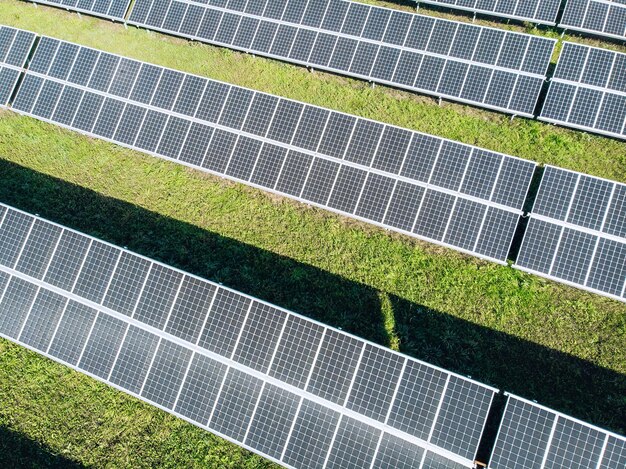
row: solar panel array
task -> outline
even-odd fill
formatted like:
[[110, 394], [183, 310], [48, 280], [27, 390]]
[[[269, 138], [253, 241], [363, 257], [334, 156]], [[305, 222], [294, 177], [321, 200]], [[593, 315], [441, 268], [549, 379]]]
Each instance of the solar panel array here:
[[44, 37], [37, 48], [13, 105], [14, 110], [159, 156], [386, 227], [499, 262], [505, 262], [536, 164], [442, 139], [253, 91]]
[[477, 13], [543, 24], [551, 25], [555, 25], [562, 0], [417, 0], [418, 5], [423, 3], [452, 8]]
[[101, 380], [290, 467], [434, 467], [436, 460], [444, 467], [471, 467], [496, 390], [244, 295], [55, 224], [0, 204], [0, 334]]
[[188, 0], [136, 0], [128, 23], [205, 42], [395, 86], [519, 115], [532, 116], [542, 87], [555, 43], [550, 39], [429, 17], [342, 0], [281, 0], [248, 2], [240, 0], [213, 0], [207, 3]]
[[620, 299], [624, 302], [626, 283], [626, 185], [617, 183], [554, 167], [546, 167], [517, 262], [518, 268]]
[[119, 21], [124, 21], [125, 16], [130, 4], [130, 0], [25, 0], [31, 2], [61, 8], [68, 10], [75, 11], [91, 15]]
[[516, 396], [510, 394], [508, 400], [489, 467], [491, 469], [529, 468], [546, 469], [614, 469], [626, 467], [626, 438], [606, 431]]
[[565, 28], [623, 40], [626, 39], [626, 0], [568, 0], [562, 17], [559, 26]]
[[0, 26], [0, 108], [7, 106], [17, 84], [18, 80], [32, 48], [36, 35], [30, 32], [4, 26]]
[[565, 42], [564, 46], [539, 119], [603, 134], [626, 140], [626, 54], [603, 49]]

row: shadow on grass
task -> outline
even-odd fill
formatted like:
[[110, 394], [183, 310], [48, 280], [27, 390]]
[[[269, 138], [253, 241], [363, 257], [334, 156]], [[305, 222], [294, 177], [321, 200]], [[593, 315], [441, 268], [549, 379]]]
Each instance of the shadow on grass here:
[[84, 466], [61, 455], [54, 454], [44, 446], [6, 427], [0, 426], [0, 467], [22, 469], [30, 468], [37, 469], [53, 468], [74, 469], [82, 468]]
[[[146, 210], [126, 202], [102, 196], [94, 192], [0, 159], [0, 201], [111, 242], [134, 251], [289, 309], [384, 345], [389, 345], [390, 338], [385, 329], [379, 292], [371, 287], [350, 281], [317, 268]], [[465, 321], [442, 312], [429, 309], [394, 296], [390, 297], [402, 352], [434, 364], [537, 401], [564, 412], [622, 433], [626, 432], [626, 376], [594, 365], [584, 360]], [[498, 422], [491, 422], [488, 434], [492, 439]], [[495, 405], [503, 405], [502, 397]]]
[[[442, 367], [493, 385], [505, 391], [525, 397], [557, 410], [622, 434], [626, 433], [626, 376], [564, 353], [453, 317], [444, 313], [424, 307], [396, 297], [391, 297], [402, 352]], [[499, 421], [492, 418], [488, 423], [484, 444], [494, 439]], [[505, 400], [501, 395], [494, 401], [494, 407], [503, 407]], [[498, 412], [494, 411], [491, 416], [498, 416]]]

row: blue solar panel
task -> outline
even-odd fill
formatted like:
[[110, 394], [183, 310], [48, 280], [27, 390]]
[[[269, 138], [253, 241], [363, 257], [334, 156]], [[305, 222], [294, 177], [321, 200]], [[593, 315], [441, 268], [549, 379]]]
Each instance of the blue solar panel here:
[[621, 184], [553, 167], [547, 167], [540, 186], [517, 261], [516, 267], [525, 270], [582, 288], [603, 294], [622, 301], [626, 300], [626, 185]]
[[626, 438], [593, 426], [514, 395], [510, 394], [489, 465], [489, 469], [505, 469], [521, 467], [563, 468], [574, 469], [601, 468], [618, 468], [626, 465]]
[[0, 108], [5, 108], [9, 103], [24, 67], [33, 45], [36, 35], [30, 32], [4, 26], [0, 26]]
[[[190, 275], [90, 237], [0, 204], [0, 335], [101, 380], [288, 467], [308, 468], [319, 464], [366, 467], [376, 460], [381, 462], [399, 459], [417, 468], [423, 456], [456, 467], [472, 467], [495, 389], [415, 360], [234, 291]], [[53, 282], [52, 269], [66, 268], [70, 282]], [[44, 259], [43, 269], [32, 270], [34, 263], [23, 260]], [[418, 421], [423, 433], [413, 432], [412, 425]]]
[[[344, 0], [311, 0], [307, 2], [293, 0], [275, 5], [271, 2], [248, 2], [245, 8], [236, 3], [228, 2], [201, 4], [192, 0], [136, 0], [128, 22], [139, 26], [260, 55], [369, 80], [518, 115], [532, 116], [547, 71], [555, 41], [551, 39], [505, 31], [366, 5]], [[532, 10], [539, 15], [555, 0], [542, 0], [542, 7]]]
[[131, 0], [24, 0], [26, 1], [83, 13], [90, 15], [109, 19], [117, 21], [123, 21], [128, 10]]
[[559, 26], [563, 28], [622, 40], [626, 39], [626, 3], [622, 0], [568, 0], [562, 17], [560, 21]]
[[615, 52], [605, 49], [566, 42], [565, 43], [540, 116], [542, 120], [626, 140], [626, 54]]
[[536, 165], [530, 162], [443, 139], [222, 83], [44, 37], [40, 41], [22, 86], [13, 104], [14, 110], [104, 139], [300, 200], [498, 262], [505, 263]]
[[521, 21], [527, 21], [542, 24], [555, 25], [558, 13], [561, 6], [561, 0], [416, 0], [418, 7], [422, 4], [431, 4], [433, 5], [504, 18], [509, 18]]

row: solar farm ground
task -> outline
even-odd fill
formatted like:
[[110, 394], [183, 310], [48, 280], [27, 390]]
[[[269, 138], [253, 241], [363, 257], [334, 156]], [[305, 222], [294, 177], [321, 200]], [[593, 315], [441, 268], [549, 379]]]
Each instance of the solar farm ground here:
[[[271, 195], [5, 111], [0, 113], [0, 200], [301, 313], [428, 361], [624, 434], [626, 418], [626, 305], [615, 301], [365, 225]], [[10, 0], [0, 0], [0, 23], [283, 96], [469, 143], [520, 157], [626, 182], [626, 144], [618, 141], [497, 114], [450, 103], [437, 106], [432, 99], [301, 68], [76, 15]], [[178, 419], [11, 343], [0, 339], [0, 463], [7, 467], [66, 467], [73, 464], [115, 467], [268, 467], [272, 464]]]

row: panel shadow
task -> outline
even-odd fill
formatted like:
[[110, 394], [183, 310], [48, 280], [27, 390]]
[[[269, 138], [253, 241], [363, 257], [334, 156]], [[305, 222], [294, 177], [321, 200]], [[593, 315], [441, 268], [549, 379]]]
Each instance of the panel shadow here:
[[78, 469], [84, 466], [61, 455], [55, 454], [43, 445], [26, 437], [21, 434], [3, 426], [0, 426], [0, 467], [6, 468], [35, 469], [51, 468]]
[[105, 196], [59, 179], [45, 175], [0, 159], [0, 201], [7, 204], [104, 240], [210, 280], [297, 312], [305, 312], [309, 317], [388, 346], [388, 338], [380, 312], [380, 300], [377, 290], [291, 259], [205, 230], [193, 225], [160, 215], [129, 203]]
[[[391, 300], [402, 352], [442, 367], [493, 385], [501, 389], [538, 402], [559, 411], [622, 434], [626, 434], [626, 375], [597, 366], [587, 361], [508, 334], [480, 326], [444, 313], [392, 296]], [[496, 417], [489, 425], [485, 440], [493, 439], [499, 423]], [[503, 406], [505, 400], [501, 398], [494, 403], [496, 408]], [[497, 418], [499, 412], [493, 412]]]
[[[159, 214], [6, 161], [0, 159], [0, 201], [121, 246], [160, 261], [244, 292], [386, 346], [390, 345], [390, 335], [385, 331], [380, 292], [369, 286], [354, 282], [320, 269]], [[520, 395], [590, 422], [622, 433], [626, 432], [626, 376], [564, 353], [456, 318], [442, 311], [437, 311], [394, 296], [389, 296], [402, 352], [414, 357]], [[496, 410], [487, 432], [486, 445], [494, 438], [499, 414]], [[496, 402], [496, 409], [504, 403], [501, 395]]]

